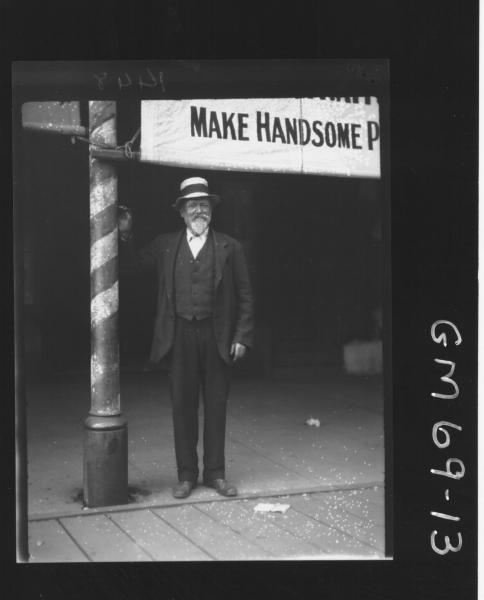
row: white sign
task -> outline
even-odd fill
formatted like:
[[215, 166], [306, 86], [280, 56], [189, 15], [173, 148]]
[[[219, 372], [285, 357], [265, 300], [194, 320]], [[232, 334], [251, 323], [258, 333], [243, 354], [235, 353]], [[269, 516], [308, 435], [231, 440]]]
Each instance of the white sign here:
[[141, 122], [141, 160], [172, 165], [219, 169], [330, 175], [380, 178], [380, 140], [379, 107], [376, 98], [360, 98], [335, 99], [317, 98], [278, 98], [165, 100], [142, 101]]

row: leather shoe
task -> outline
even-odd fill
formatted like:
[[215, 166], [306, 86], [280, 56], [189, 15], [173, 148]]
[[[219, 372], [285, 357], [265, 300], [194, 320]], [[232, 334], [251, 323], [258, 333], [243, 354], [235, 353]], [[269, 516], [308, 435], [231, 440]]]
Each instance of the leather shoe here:
[[173, 497], [177, 499], [181, 499], [186, 498], [190, 495], [192, 491], [196, 486], [196, 484], [190, 481], [186, 480], [184, 481], [180, 481], [173, 489]]
[[204, 483], [208, 487], [214, 488], [220, 495], [229, 497], [237, 495], [237, 491], [236, 487], [230, 484], [227, 480], [220, 478], [210, 481]]

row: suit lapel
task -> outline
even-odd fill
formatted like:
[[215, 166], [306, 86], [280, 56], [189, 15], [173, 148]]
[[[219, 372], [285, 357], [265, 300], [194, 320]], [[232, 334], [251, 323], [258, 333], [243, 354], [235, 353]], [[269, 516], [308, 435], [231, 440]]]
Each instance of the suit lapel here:
[[228, 254], [228, 243], [224, 237], [220, 234], [212, 230], [213, 232], [214, 249], [215, 259], [215, 289], [217, 289], [222, 277], [224, 267]]

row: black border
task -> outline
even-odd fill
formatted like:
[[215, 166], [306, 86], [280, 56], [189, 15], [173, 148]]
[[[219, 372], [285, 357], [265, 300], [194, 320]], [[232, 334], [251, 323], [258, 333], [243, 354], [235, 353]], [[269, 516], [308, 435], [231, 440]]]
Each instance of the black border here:
[[[3, 41], [7, 40], [2, 73], [3, 116], [10, 117], [10, 64], [12, 60], [108, 60], [158, 57], [200, 60], [214, 58], [388, 58], [390, 62], [391, 175], [394, 441], [394, 559], [390, 561], [209, 564], [14, 565], [14, 417], [12, 404], [4, 403], [3, 422], [11, 424], [3, 438], [6, 486], [11, 492], [1, 517], [13, 543], [8, 545], [9, 569], [14, 575], [13, 598], [154, 598], [283, 597], [458, 599], [477, 598], [477, 177], [478, 3], [474, 1], [456, 7], [454, 3], [368, 2], [333, 5], [301, 2], [287, 6], [270, 2], [252, 11], [245, 5], [230, 6], [213, 2], [191, 6], [172, 0], [158, 5], [126, 2], [122, 10], [113, 2], [96, 3], [96, 7], [46, 4], [3, 3]], [[460, 552], [439, 556], [430, 549], [430, 533], [436, 524], [429, 511], [444, 509], [441, 480], [430, 474], [430, 468], [441, 468], [449, 456], [462, 458], [467, 468], [464, 480], [448, 483], [453, 491], [452, 514], [460, 514], [464, 545]], [[437, 400], [429, 395], [438, 388], [441, 373], [434, 358], [454, 359], [460, 390], [459, 401]], [[436, 319], [449, 319], [458, 326], [464, 340], [461, 346], [438, 347], [430, 337], [430, 326]], [[436, 449], [431, 436], [433, 422], [450, 420], [463, 426], [463, 433], [453, 435], [449, 451]], [[12, 198], [9, 149], [4, 146], [5, 198]], [[13, 276], [11, 240], [4, 239], [5, 272]], [[6, 397], [13, 398], [13, 360], [3, 362], [9, 376]], [[13, 326], [10, 320], [6, 328], [13, 353]], [[13, 317], [13, 298], [8, 306]]]

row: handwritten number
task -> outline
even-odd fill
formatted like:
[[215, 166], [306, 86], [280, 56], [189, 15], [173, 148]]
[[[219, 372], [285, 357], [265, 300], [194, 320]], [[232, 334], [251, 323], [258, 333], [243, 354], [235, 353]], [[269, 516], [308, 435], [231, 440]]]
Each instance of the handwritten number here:
[[[444, 426], [454, 428], [462, 432], [462, 427], [453, 423], [446, 421], [440, 421], [435, 423], [432, 430], [432, 438], [435, 445], [439, 448], [445, 448], [449, 446], [450, 442], [450, 434]], [[439, 432], [443, 432], [445, 439], [443, 442], [439, 442], [438, 437]]]
[[152, 88], [157, 86], [157, 81], [151, 70], [149, 68], [145, 68], [151, 81], [147, 82], [143, 81], [142, 76], [141, 74], [138, 79], [140, 88], [143, 87], [148, 87]]
[[[162, 71], [153, 72], [150, 68], [146, 67], [144, 73], [138, 73], [138, 84], [140, 89], [144, 87], [153, 88], [160, 86], [165, 93], [164, 75]], [[93, 76], [96, 80], [98, 89], [104, 91], [109, 81], [109, 77], [115, 78], [116, 74], [110, 74], [106, 71], [101, 73], [93, 74]], [[133, 85], [133, 80], [128, 72], [125, 72], [118, 76], [117, 77], [117, 83], [120, 91]], [[136, 77], [136, 72], [133, 76]]]
[[451, 515], [448, 514], [435, 511], [431, 511], [430, 514], [435, 517], [454, 521], [460, 521], [460, 517]]
[[100, 91], [104, 91], [104, 84], [107, 79], [108, 75], [107, 71], [100, 74], [101, 75], [95, 74], [93, 75], [96, 80], [97, 80], [97, 84]]
[[462, 546], [462, 537], [460, 532], [457, 533], [458, 539], [458, 546], [453, 546], [451, 545], [449, 536], [445, 536], [444, 540], [445, 544], [444, 548], [438, 548], [435, 543], [435, 538], [439, 532], [436, 530], [434, 530], [431, 535], [431, 546], [434, 551], [440, 555], [446, 555], [449, 551], [453, 552], [457, 552], [461, 550]]
[[118, 77], [118, 85], [120, 90], [121, 90], [126, 87], [128, 87], [132, 85], [132, 82], [130, 77], [128, 73], [125, 72], [124, 75], [126, 79], [126, 82], [122, 82], [121, 77]]
[[[434, 469], [430, 469], [430, 472], [433, 474], [445, 476], [454, 479], [460, 479], [464, 476], [465, 472], [465, 468], [464, 464], [461, 459], [453, 458], [449, 458], [446, 462], [446, 469], [445, 471]], [[461, 469], [454, 473], [450, 467], [453, 463], [457, 463]]]
[[159, 74], [159, 82], [162, 88], [162, 89], [164, 93], [166, 91], [164, 81], [164, 76], [162, 71], [160, 71]]

